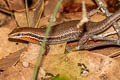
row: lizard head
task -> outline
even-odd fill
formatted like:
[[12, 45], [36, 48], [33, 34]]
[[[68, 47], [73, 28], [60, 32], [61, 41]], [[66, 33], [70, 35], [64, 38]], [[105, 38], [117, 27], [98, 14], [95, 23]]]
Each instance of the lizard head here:
[[33, 29], [28, 27], [24, 27], [22, 28], [17, 28], [12, 31], [8, 36], [10, 37], [8, 38], [17, 39], [28, 41], [33, 43], [40, 44], [38, 37], [39, 38], [36, 34], [34, 34], [30, 31]]
[[19, 39], [20, 38], [24, 35], [26, 34], [26, 29], [29, 29], [26, 27], [22, 27], [24, 28], [16, 28], [8, 35], [10, 39], [11, 38], [15, 38]]

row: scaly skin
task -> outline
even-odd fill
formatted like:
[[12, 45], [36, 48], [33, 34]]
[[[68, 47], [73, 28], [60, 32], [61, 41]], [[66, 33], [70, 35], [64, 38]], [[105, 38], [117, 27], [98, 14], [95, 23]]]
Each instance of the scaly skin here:
[[[89, 21], [84, 24], [78, 28], [76, 27], [79, 22], [79, 20], [74, 20], [70, 21], [55, 25], [51, 27], [51, 31], [50, 31], [46, 42], [48, 45], [51, 44], [56, 44], [66, 42], [72, 41], [79, 40], [79, 45], [82, 45], [86, 43], [91, 36], [99, 34], [105, 31], [110, 28], [113, 23], [113, 22], [117, 21], [120, 17], [120, 10], [116, 12], [110, 16], [103, 20], [99, 22], [95, 22]], [[40, 44], [41, 44], [42, 39], [46, 36], [45, 35], [46, 27], [34, 28], [26, 27], [22, 27], [24, 28], [18, 28], [13, 30], [9, 35], [10, 38], [12, 38], [24, 40], [35, 43]]]

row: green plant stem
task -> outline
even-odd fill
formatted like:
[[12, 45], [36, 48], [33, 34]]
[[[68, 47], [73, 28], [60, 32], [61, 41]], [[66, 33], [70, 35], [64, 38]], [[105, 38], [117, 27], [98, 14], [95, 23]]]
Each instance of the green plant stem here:
[[55, 9], [54, 10], [53, 15], [52, 13], [52, 18], [50, 18], [50, 23], [49, 21], [48, 27], [45, 34], [46, 37], [44, 37], [41, 45], [40, 52], [38, 56], [36, 66], [34, 71], [33, 78], [32, 80], [36, 80], [37, 78], [36, 79], [37, 75], [38, 71], [39, 71], [39, 67], [41, 58], [40, 58], [43, 53], [43, 49], [45, 46], [46, 41], [51, 28], [51, 25], [53, 22], [57, 12], [58, 11], [61, 4], [63, 0], [59, 0], [59, 2], [57, 4]]

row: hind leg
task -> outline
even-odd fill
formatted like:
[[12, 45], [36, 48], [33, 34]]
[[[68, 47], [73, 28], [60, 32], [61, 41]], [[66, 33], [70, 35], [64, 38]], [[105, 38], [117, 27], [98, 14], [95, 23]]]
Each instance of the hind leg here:
[[83, 35], [82, 39], [81, 37], [78, 43], [78, 46], [74, 48], [77, 50], [85, 49], [83, 47], [86, 43], [87, 45], [87, 43], [89, 40], [89, 35], [85, 34], [86, 35]]
[[89, 40], [89, 35], [86, 34], [82, 36], [79, 41], [77, 47], [68, 47], [66, 48], [66, 52], [76, 51], [81, 50], [85, 49], [84, 48], [84, 45], [88, 45], [87, 44]]

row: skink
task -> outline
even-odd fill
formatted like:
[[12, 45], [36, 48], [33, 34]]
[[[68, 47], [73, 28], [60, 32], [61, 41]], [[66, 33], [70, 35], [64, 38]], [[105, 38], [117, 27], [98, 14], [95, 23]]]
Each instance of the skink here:
[[[78, 28], [79, 27], [76, 27], [79, 22], [80, 22], [79, 20], [75, 20], [69, 21], [59, 24], [55, 25], [51, 27], [51, 31], [49, 33], [46, 43], [47, 44], [49, 45], [54, 44], [62, 43], [76, 40], [79, 40], [79, 44], [85, 44], [86, 42], [90, 37], [90, 36], [94, 35], [99, 34], [105, 31], [109, 28], [110, 28], [113, 23], [113, 22], [117, 21], [120, 17], [120, 10], [117, 11], [113, 14], [105, 19], [99, 22], [95, 22], [89, 21], [84, 24]], [[41, 44], [42, 39], [45, 37], [45, 32], [47, 28], [46, 27], [34, 28], [26, 27], [22, 27], [24, 28], [19, 28], [15, 29], [9, 34], [9, 38], [12, 38], [24, 40], [38, 44]]]

